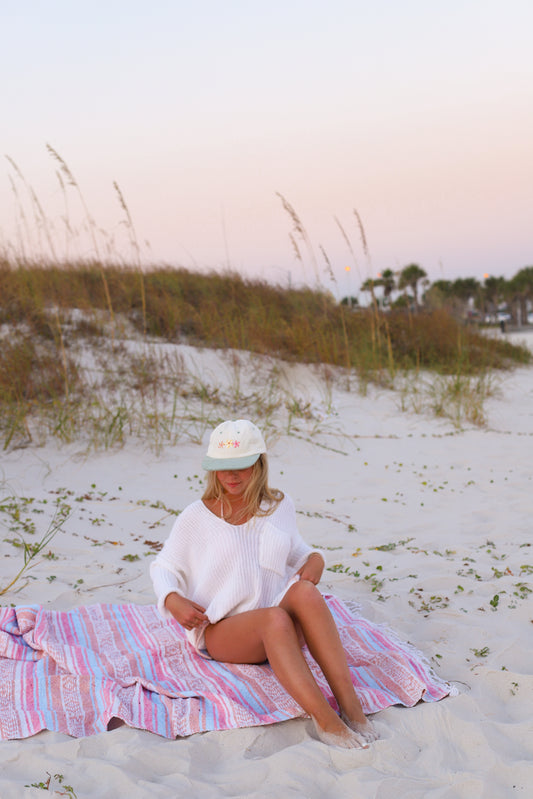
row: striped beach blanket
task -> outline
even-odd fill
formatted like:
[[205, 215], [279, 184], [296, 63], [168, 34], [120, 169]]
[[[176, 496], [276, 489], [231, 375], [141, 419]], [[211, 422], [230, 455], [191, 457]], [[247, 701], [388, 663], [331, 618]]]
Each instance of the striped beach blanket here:
[[[305, 715], [301, 707], [282, 688], [268, 665], [228, 665], [200, 657], [188, 643], [178, 623], [162, 620], [154, 606], [98, 604], [60, 612], [33, 605], [0, 609], [0, 739], [24, 738], [46, 729], [81, 737], [103, 732], [119, 720], [130, 726], [171, 738], [198, 732], [269, 724]], [[450, 686], [438, 678], [415, 650], [384, 629], [351, 612], [338, 598], [327, 596], [327, 600], [343, 640], [357, 692], [366, 714], [397, 704], [412, 706], [421, 701], [437, 701], [450, 693]], [[306, 651], [310, 667], [332, 706], [337, 707], [320, 669]]]

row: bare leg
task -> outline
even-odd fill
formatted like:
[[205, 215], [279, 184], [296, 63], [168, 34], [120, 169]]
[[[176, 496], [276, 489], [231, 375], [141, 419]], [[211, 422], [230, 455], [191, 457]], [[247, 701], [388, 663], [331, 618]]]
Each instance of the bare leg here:
[[376, 740], [377, 735], [372, 725], [365, 716], [358, 698], [354, 689], [345, 653], [334, 620], [320, 591], [309, 581], [302, 580], [291, 586], [280, 605], [300, 627], [311, 654], [322, 670], [330, 686], [339, 706], [342, 720], [354, 731], [362, 735], [368, 741]]
[[348, 748], [357, 748], [367, 745], [365, 739], [354, 732], [339, 718], [320, 690], [303, 656], [294, 622], [287, 611], [279, 606], [246, 612], [225, 619], [207, 627], [205, 635], [208, 652], [216, 660], [235, 663], [260, 663], [268, 660], [279, 681], [291, 695], [313, 719], [319, 735], [324, 741]]

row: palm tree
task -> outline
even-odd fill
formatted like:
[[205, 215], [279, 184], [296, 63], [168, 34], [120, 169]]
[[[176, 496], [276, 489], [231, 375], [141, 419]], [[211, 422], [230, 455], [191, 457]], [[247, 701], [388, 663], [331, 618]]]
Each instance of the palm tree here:
[[349, 295], [351, 296], [344, 296], [341, 301], [340, 304], [344, 306], [348, 306], [351, 308], [355, 308], [359, 306], [359, 301], [358, 297]]
[[453, 281], [451, 289], [452, 297], [456, 299], [461, 310], [461, 314], [464, 318], [470, 315], [471, 303], [476, 307], [481, 291], [481, 286], [478, 280], [472, 276], [465, 278], [459, 278]]
[[527, 320], [527, 302], [533, 300], [533, 266], [528, 266], [521, 269], [508, 283], [509, 289], [512, 297], [516, 302], [517, 313], [516, 314], [516, 322], [520, 325]]
[[427, 277], [427, 273], [419, 265], [412, 263], [403, 268], [400, 274], [398, 285], [399, 290], [410, 288], [414, 298], [416, 311], [418, 311], [419, 307], [418, 296], [418, 285], [421, 280]]
[[379, 280], [371, 278], [367, 278], [360, 288], [361, 291], [369, 291], [371, 295], [372, 300], [372, 304], [376, 309], [377, 305], [377, 302], [375, 294], [375, 287], [379, 286]]
[[441, 279], [432, 283], [430, 289], [426, 292], [425, 301], [427, 306], [432, 309], [452, 306], [452, 281]]
[[389, 304], [390, 296], [396, 288], [396, 278], [394, 273], [391, 269], [387, 269], [382, 272], [378, 282], [375, 283], [380, 285], [383, 289], [382, 305], [385, 306]]
[[493, 276], [486, 276], [484, 282], [482, 290], [483, 294], [484, 313], [491, 315], [495, 314], [501, 304], [504, 302], [507, 291], [506, 280], [503, 276], [499, 277]]

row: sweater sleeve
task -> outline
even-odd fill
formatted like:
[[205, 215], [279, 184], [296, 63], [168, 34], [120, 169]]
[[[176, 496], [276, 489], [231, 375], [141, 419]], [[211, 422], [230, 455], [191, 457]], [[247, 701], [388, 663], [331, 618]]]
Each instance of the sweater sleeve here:
[[175, 592], [183, 596], [188, 596], [188, 576], [190, 569], [190, 539], [191, 519], [195, 514], [188, 506], [175, 521], [170, 534], [161, 551], [152, 562], [150, 566], [150, 573], [156, 598], [158, 609], [163, 618], [173, 618], [165, 606], [165, 600], [169, 594]]
[[162, 617], [168, 619], [172, 618], [172, 614], [165, 608], [165, 601], [168, 595], [174, 592], [181, 594], [178, 580], [174, 574], [155, 560], [151, 563], [150, 570], [150, 574], [153, 584], [158, 611]]
[[296, 510], [292, 499], [287, 494], [283, 503], [283, 527], [290, 533], [290, 548], [287, 561], [288, 565], [296, 571], [302, 567], [310, 555], [314, 553], [319, 554], [321, 558], [325, 561], [323, 554], [318, 550], [305, 542], [298, 529], [296, 518]]

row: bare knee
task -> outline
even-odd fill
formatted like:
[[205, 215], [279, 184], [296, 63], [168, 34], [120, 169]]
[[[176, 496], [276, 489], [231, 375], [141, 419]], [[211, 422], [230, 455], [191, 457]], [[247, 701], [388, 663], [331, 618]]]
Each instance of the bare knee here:
[[205, 633], [206, 646], [211, 657], [216, 660], [235, 663], [261, 663], [267, 659], [267, 650], [278, 642], [290, 643], [291, 636], [296, 638], [295, 624], [287, 611], [279, 607], [270, 607], [246, 612], [225, 618], [218, 622], [207, 627]]
[[293, 584], [286, 594], [282, 603], [282, 607], [284, 607], [290, 612], [292, 608], [301, 608], [316, 607], [316, 605], [324, 603], [323, 597], [320, 591], [313, 583], [308, 580], [300, 580]]
[[294, 622], [287, 610], [279, 606], [275, 606], [270, 608], [265, 609], [262, 621], [263, 630], [266, 635], [271, 634], [277, 636], [291, 634], [295, 632]]
[[319, 589], [311, 582], [307, 580], [301, 580], [292, 585], [285, 595], [280, 606], [286, 610], [297, 625], [316, 620], [330, 615], [327, 605]]
[[261, 632], [262, 641], [269, 660], [272, 653], [272, 647], [278, 648], [280, 645], [286, 652], [296, 646], [300, 651], [306, 643], [299, 623], [296, 617], [296, 614], [292, 615], [289, 610], [276, 606], [265, 610]]

